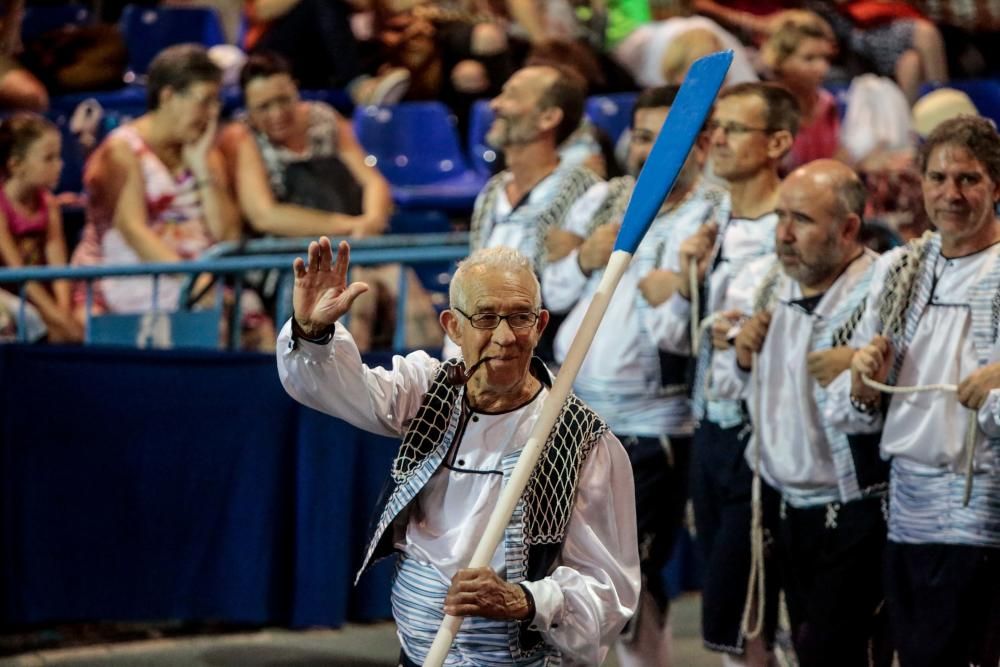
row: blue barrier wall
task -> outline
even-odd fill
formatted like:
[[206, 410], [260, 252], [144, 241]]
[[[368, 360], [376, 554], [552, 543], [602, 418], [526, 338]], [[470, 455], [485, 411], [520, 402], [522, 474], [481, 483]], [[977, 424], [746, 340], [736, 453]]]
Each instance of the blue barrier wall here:
[[394, 441], [374, 437], [294, 403], [281, 389], [272, 356], [255, 355], [0, 346], [0, 624], [77, 620], [222, 619], [240, 622], [338, 626], [347, 619], [388, 618], [388, 562], [351, 590], [370, 516], [395, 449]]
[[[297, 627], [341, 625], [346, 620], [388, 619], [391, 561], [384, 561], [352, 587], [374, 509], [398, 442], [371, 435], [293, 402], [279, 385], [273, 357], [254, 354], [0, 345], [0, 626], [93, 620], [207, 619]], [[683, 539], [667, 573], [674, 590], [691, 579], [690, 543]], [[368, 357], [369, 364], [389, 362], [386, 355]]]

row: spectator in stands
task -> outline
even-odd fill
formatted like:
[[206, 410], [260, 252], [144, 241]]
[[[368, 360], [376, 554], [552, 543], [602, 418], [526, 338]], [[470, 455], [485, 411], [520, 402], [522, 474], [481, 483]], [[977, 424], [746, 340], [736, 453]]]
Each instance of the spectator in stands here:
[[586, 167], [562, 164], [557, 148], [580, 126], [585, 98], [585, 83], [575, 72], [550, 66], [535, 66], [520, 69], [504, 84], [503, 91], [490, 104], [496, 117], [486, 137], [489, 144], [504, 152], [507, 168], [489, 180], [476, 201], [471, 221], [472, 251], [482, 247], [505, 246], [514, 247], [535, 261], [539, 269], [545, 258], [544, 238], [548, 228], [561, 227], [570, 205], [599, 179]]
[[[51, 122], [35, 114], [23, 113], [6, 118], [0, 125], [0, 170], [3, 180], [0, 190], [0, 266], [11, 267], [34, 266], [60, 266], [67, 264], [67, 252], [60, 209], [51, 193], [59, 180], [62, 167], [60, 133]], [[55, 342], [80, 342], [84, 332], [72, 314], [69, 283], [63, 279], [49, 284], [27, 283], [26, 296], [41, 317], [48, 332], [48, 340]]]
[[[218, 111], [220, 71], [200, 45], [186, 44], [168, 47], [153, 60], [148, 71], [148, 111], [135, 120], [115, 129], [95, 151], [85, 166], [84, 182], [88, 195], [87, 222], [72, 261], [75, 266], [151, 262], [174, 262], [196, 258], [214, 242], [238, 238], [238, 212], [229, 192], [222, 155], [214, 146]], [[141, 312], [150, 309], [153, 293], [149, 278], [122, 280], [105, 279], [94, 283], [94, 312]], [[158, 307], [166, 311], [177, 307], [180, 281], [164, 277], [159, 280]], [[74, 293], [74, 305], [82, 319], [86, 287], [81, 283]]]
[[350, 25], [351, 5], [345, 0], [247, 0], [245, 5], [248, 25], [243, 47], [249, 53], [264, 50], [275, 51], [287, 57], [291, 64], [295, 79], [305, 88], [346, 88], [357, 104], [391, 104], [399, 101], [408, 89], [410, 74], [403, 68], [388, 69], [376, 78], [363, 74], [358, 44]]
[[870, 63], [876, 73], [894, 78], [911, 104], [917, 99], [921, 85], [926, 82], [944, 83], [948, 81], [948, 69], [943, 40], [940, 31], [908, 2], [874, 2], [867, 0], [844, 0], [834, 3], [823, 0], [807, 0], [806, 6], [823, 16], [831, 25], [841, 45]]
[[[377, 169], [365, 163], [365, 154], [355, 138], [350, 122], [324, 103], [301, 100], [287, 60], [271, 51], [252, 54], [241, 71], [240, 81], [247, 112], [244, 120], [229, 124], [222, 133], [220, 143], [241, 212], [255, 233], [292, 237], [328, 235], [361, 237], [381, 234], [387, 230], [392, 207], [389, 185]], [[351, 317], [351, 328], [362, 350], [378, 347], [379, 341], [392, 337], [393, 321], [378, 316], [379, 311], [395, 312], [399, 265], [359, 270], [374, 289], [357, 301]], [[415, 347], [438, 347], [443, 337], [430, 298], [411, 271], [407, 305], [407, 343]]]
[[350, 122], [325, 103], [302, 101], [288, 63], [283, 57], [270, 51], [251, 55], [241, 72], [240, 81], [247, 112], [244, 120], [229, 124], [222, 132], [220, 142], [241, 211], [255, 232], [277, 236], [365, 236], [381, 234], [386, 230], [392, 206], [388, 183], [374, 167], [365, 164], [365, 156], [354, 135]]
[[18, 109], [32, 111], [45, 111], [49, 104], [49, 97], [44, 85], [21, 65], [15, 56], [23, 50], [20, 34], [24, 8], [24, 0], [7, 0], [0, 11], [0, 109]]
[[822, 86], [830, 67], [830, 60], [836, 48], [835, 35], [825, 20], [815, 13], [801, 10], [791, 10], [784, 13], [784, 17], [765, 43], [762, 52], [764, 62], [777, 81], [793, 93], [800, 106], [802, 120], [792, 148], [784, 160], [783, 167], [786, 172], [816, 159], [833, 158], [839, 151], [840, 118], [834, 96]]

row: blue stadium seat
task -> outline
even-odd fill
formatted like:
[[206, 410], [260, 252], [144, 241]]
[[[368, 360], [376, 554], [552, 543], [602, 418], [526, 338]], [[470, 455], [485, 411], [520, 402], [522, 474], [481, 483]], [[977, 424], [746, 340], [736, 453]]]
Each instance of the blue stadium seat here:
[[585, 110], [586, 114], [594, 124], [605, 132], [613, 142], [616, 142], [623, 132], [631, 125], [633, 108], [638, 94], [633, 92], [626, 92], [590, 97], [586, 100]]
[[119, 27], [127, 45], [129, 54], [129, 71], [127, 79], [145, 74], [149, 64], [160, 51], [169, 46], [181, 43], [195, 42], [209, 47], [224, 43], [224, 35], [219, 17], [214, 9], [203, 7], [142, 7], [128, 4], [124, 9], [119, 23]]
[[470, 162], [473, 168], [482, 175], [488, 177], [494, 173], [498, 155], [494, 149], [486, 143], [486, 136], [495, 116], [489, 106], [489, 100], [483, 99], [475, 102], [472, 107], [470, 117], [469, 126], [468, 147]]
[[69, 25], [84, 25], [90, 21], [90, 11], [84, 6], [66, 4], [68, 5], [42, 6], [31, 6], [25, 7], [21, 28], [21, 40], [26, 43], [50, 31]]
[[448, 109], [439, 102], [403, 103], [392, 107], [358, 107], [354, 114], [354, 128], [360, 143], [368, 153], [368, 162], [379, 169], [392, 186], [393, 200], [402, 209], [440, 209], [456, 211], [469, 211], [487, 179], [470, 168], [462, 152]]
[[109, 314], [91, 317], [89, 339], [89, 344], [119, 346], [137, 348], [164, 348], [219, 349], [219, 326], [221, 308], [201, 311], [185, 311], [138, 314]]

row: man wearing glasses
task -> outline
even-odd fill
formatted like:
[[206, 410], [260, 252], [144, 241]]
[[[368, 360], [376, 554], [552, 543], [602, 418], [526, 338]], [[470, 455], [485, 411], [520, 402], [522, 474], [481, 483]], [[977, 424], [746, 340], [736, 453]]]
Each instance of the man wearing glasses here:
[[[671, 634], [668, 622], [669, 596], [663, 571], [669, 559], [685, 513], [690, 442], [694, 424], [687, 392], [687, 357], [660, 352], [651, 331], [653, 312], [639, 288], [648, 273], [655, 273], [671, 255], [676, 259], [678, 244], [707, 220], [725, 221], [728, 215], [727, 197], [721, 189], [701, 179], [708, 137], [702, 133], [616, 290], [604, 320], [616, 323], [599, 329], [575, 381], [574, 390], [606, 420], [625, 447], [632, 462], [637, 494], [638, 529], [643, 586], [639, 610], [615, 649], [622, 667], [669, 665]], [[596, 294], [635, 183], [680, 88], [676, 85], [646, 89], [635, 101], [627, 162], [628, 176], [596, 184], [570, 210], [565, 228], [548, 232], [549, 261], [542, 273], [543, 298], [549, 309], [568, 313], [555, 338], [555, 358], [562, 363]], [[568, 236], [571, 249], [564, 259], [552, 257], [561, 236]]]
[[[731, 281], [752, 260], [774, 252], [779, 165], [791, 147], [801, 118], [796, 100], [787, 89], [773, 84], [745, 83], [726, 88], [721, 92], [708, 127], [710, 136], [709, 159], [714, 173], [728, 187], [731, 211], [724, 224], [707, 223], [681, 243], [673, 267], [677, 275], [643, 281], [643, 293], [658, 316], [654, 334], [661, 348], [679, 355], [692, 352], [689, 264], [697, 263], [702, 319], [721, 311]], [[767, 647], [773, 640], [777, 606], [777, 586], [769, 586], [762, 636], [747, 640], [741, 629], [750, 565], [750, 506], [752, 473], [742, 457], [750, 430], [740, 401], [716, 397], [712, 384], [713, 351], [726, 346], [726, 332], [736, 323], [719, 312], [716, 346], [708, 329], [700, 329], [692, 394], [696, 424], [692, 447], [691, 492], [698, 538], [705, 568], [702, 604], [702, 630], [705, 647], [727, 654], [726, 659], [734, 664], [768, 665]], [[662, 284], [674, 280], [677, 289], [664, 298]]]
[[636, 608], [640, 581], [632, 471], [627, 454], [602, 420], [575, 396], [568, 399], [489, 568], [465, 569], [499, 495], [540, 412], [552, 378], [533, 353], [550, 315], [540, 308], [540, 291], [531, 260], [511, 248], [480, 249], [459, 265], [450, 286], [450, 309], [440, 315], [445, 332], [461, 347], [463, 360], [437, 361], [422, 351], [394, 358], [392, 369], [365, 367], [348, 331], [338, 320], [368, 285], [346, 282], [350, 251], [346, 242], [340, 243], [335, 261], [330, 241], [324, 237], [310, 245], [308, 263], [295, 260], [294, 316], [278, 340], [278, 368], [284, 387], [296, 400], [374, 433], [403, 438], [362, 570], [382, 556], [400, 553], [391, 597], [404, 666], [423, 664], [444, 613], [468, 617], [452, 646], [448, 660], [458, 664], [548, 665], [553, 664], [602, 664], [609, 646]]

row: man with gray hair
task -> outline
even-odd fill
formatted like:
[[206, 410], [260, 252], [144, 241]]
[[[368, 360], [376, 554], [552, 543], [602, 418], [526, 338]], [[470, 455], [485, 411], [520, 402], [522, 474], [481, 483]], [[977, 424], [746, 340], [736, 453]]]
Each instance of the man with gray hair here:
[[310, 244], [307, 262], [295, 260], [294, 315], [278, 338], [278, 369], [284, 387], [298, 401], [374, 433], [403, 439], [361, 570], [377, 559], [398, 551], [399, 557], [392, 593], [393, 612], [402, 649], [400, 666], [423, 664], [444, 614], [469, 617], [456, 637], [445, 664], [541, 665], [598, 665], [637, 606], [640, 581], [632, 471], [627, 454], [599, 417], [574, 396], [568, 397], [489, 568], [465, 569], [545, 401], [553, 377], [532, 353], [550, 317], [540, 306], [540, 289], [530, 259], [507, 247], [478, 250], [459, 266], [451, 284], [451, 307], [440, 315], [447, 335], [461, 347], [463, 359], [441, 362], [420, 351], [394, 358], [391, 370], [364, 366], [348, 330], [338, 321], [367, 285], [346, 282], [350, 247], [342, 241], [335, 257], [328, 238]]

